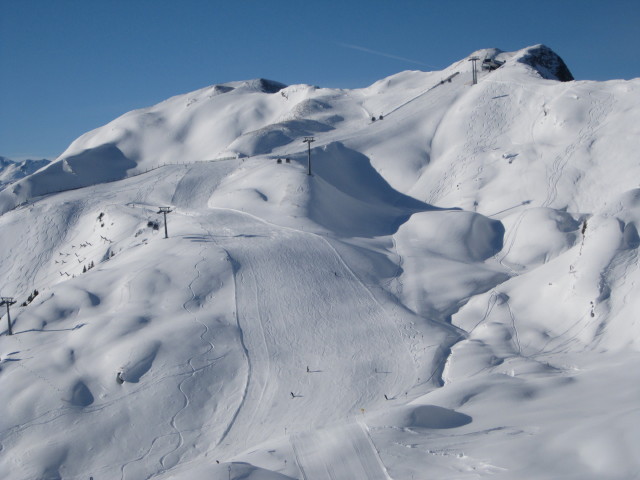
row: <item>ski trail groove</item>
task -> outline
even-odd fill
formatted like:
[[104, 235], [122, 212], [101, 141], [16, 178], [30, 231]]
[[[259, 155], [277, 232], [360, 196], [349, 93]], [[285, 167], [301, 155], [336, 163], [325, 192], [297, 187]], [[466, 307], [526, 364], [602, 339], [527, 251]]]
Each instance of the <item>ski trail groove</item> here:
[[[388, 319], [388, 315], [386, 310], [372, 292], [354, 271], [347, 264], [339, 253], [331, 243], [325, 238], [319, 235], [314, 234], [310, 234], [317, 238], [321, 239], [329, 248], [334, 253], [336, 257], [343, 266], [364, 290], [372, 300], [385, 315]], [[418, 366], [418, 360], [416, 355], [407, 344], [407, 343], [403, 341], [408, 354], [415, 366]], [[403, 338], [403, 335], [399, 328], [397, 318], [393, 323], [400, 338]], [[414, 329], [416, 337], [419, 333]]]
[[[228, 426], [218, 442], [218, 446], [227, 438], [240, 415], [244, 410], [249, 398], [252, 394], [252, 388], [255, 384], [254, 377], [254, 369], [250, 354], [245, 342], [244, 330], [242, 328], [240, 320], [241, 317], [247, 318], [255, 316], [261, 335], [261, 343], [264, 355], [266, 374], [268, 376], [271, 368], [268, 348], [264, 329], [262, 316], [258, 304], [258, 297], [256, 280], [249, 263], [247, 266], [247, 273], [249, 273], [254, 301], [255, 311], [253, 316], [249, 315], [240, 315], [238, 308], [237, 295], [236, 298], [236, 318], [240, 334], [242, 346], [246, 356], [248, 365], [248, 373], [244, 391], [241, 401]], [[249, 413], [251, 416], [251, 423], [255, 418], [266, 389], [267, 383], [263, 382], [260, 388], [257, 401], [254, 401], [253, 411]], [[236, 295], [238, 290], [236, 282]], [[234, 274], [234, 282], [237, 280]], [[243, 274], [241, 278], [245, 278]]]
[[548, 190], [546, 199], [542, 204], [543, 207], [550, 207], [557, 198], [558, 190], [558, 185], [563, 174], [565, 168], [571, 158], [578, 148], [592, 138], [605, 117], [609, 113], [607, 107], [610, 107], [610, 95], [605, 99], [599, 98], [595, 98], [591, 92], [588, 93], [591, 103], [588, 113], [588, 120], [586, 124], [579, 129], [577, 140], [567, 145], [563, 153], [556, 156], [548, 174]]
[[494, 256], [498, 263], [510, 271], [512, 275], [517, 276], [520, 274], [509, 265], [504, 263], [506, 258], [512, 250], [516, 240], [519, 228], [525, 216], [526, 210], [522, 210], [519, 214], [514, 224], [509, 230], [503, 242], [503, 249]]
[[[215, 236], [210, 230], [200, 223], [201, 227], [210, 237], [216, 246], [225, 252], [226, 258], [232, 267], [232, 271], [234, 287], [234, 313], [235, 321], [238, 331], [240, 343], [247, 366], [247, 373], [242, 396], [237, 408], [225, 429], [221, 435], [215, 446], [208, 450], [209, 451], [223, 444], [224, 440], [228, 437], [247, 401], [254, 374], [254, 369], [253, 364], [246, 341], [244, 331], [241, 324], [238, 297], [238, 277], [242, 275], [240, 271], [240, 267], [227, 249], [221, 245], [216, 241]], [[263, 344], [266, 351], [266, 342], [263, 331]]]
[[[220, 446], [227, 437], [235, 423], [243, 407], [246, 402], [249, 386], [251, 382], [253, 374], [253, 368], [250, 354], [245, 342], [244, 333], [240, 322], [238, 310], [237, 285], [237, 273], [234, 268], [233, 276], [234, 284], [234, 314], [239, 334], [239, 339], [247, 365], [247, 375], [241, 400], [232, 417], [217, 443], [216, 446]], [[224, 250], [230, 262], [234, 262], [229, 253], [224, 247], [219, 247]]]
[[367, 432], [366, 426], [357, 422], [317, 431], [294, 435], [289, 438], [298, 467], [304, 480], [391, 480], [375, 446]]
[[204, 357], [216, 348], [210, 340], [203, 338], [209, 332], [209, 328], [202, 322], [198, 318], [197, 311], [193, 311], [187, 306], [191, 302], [195, 302], [198, 298], [192, 286], [200, 279], [202, 275], [198, 265], [206, 260], [203, 253], [206, 247], [202, 247], [200, 251], [200, 259], [193, 265], [196, 271], [196, 275], [189, 284], [188, 288], [191, 294], [191, 298], [185, 301], [182, 308], [192, 317], [194, 321], [203, 327], [203, 331], [200, 336], [200, 339], [208, 344], [208, 348], [205, 352], [195, 354], [188, 359], [187, 363], [192, 372], [178, 383], [178, 389], [183, 397], [183, 404], [177, 412], [172, 417], [169, 424], [174, 431], [173, 435], [178, 435], [178, 443], [174, 449], [164, 454], [159, 461], [164, 470], [166, 467], [166, 459], [171, 455], [179, 450], [184, 444], [184, 436], [177, 423], [178, 416], [187, 409], [189, 408], [190, 402], [189, 396], [184, 389], [184, 384], [188, 381], [194, 378], [197, 372], [202, 370], [216, 363], [217, 359], [201, 368], [195, 368], [192, 361], [197, 357]]

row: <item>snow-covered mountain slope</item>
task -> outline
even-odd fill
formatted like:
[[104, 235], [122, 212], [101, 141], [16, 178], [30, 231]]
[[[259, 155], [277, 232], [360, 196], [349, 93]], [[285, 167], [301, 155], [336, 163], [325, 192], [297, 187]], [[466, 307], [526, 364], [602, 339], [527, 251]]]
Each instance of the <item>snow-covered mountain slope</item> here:
[[[514, 52], [483, 50], [472, 53], [498, 69], [480, 71], [474, 86], [467, 57], [440, 72], [403, 72], [359, 90], [337, 90], [259, 80], [213, 86], [127, 114], [77, 139], [55, 162], [0, 191], [0, 293], [17, 299], [11, 310], [14, 335], [0, 335], [0, 475], [9, 479], [274, 479], [547, 478], [616, 479], [639, 478], [640, 466], [633, 449], [640, 438], [640, 389], [635, 372], [640, 363], [637, 295], [640, 206], [638, 152], [640, 81], [574, 82], [565, 63], [547, 47], [537, 46]], [[311, 136], [311, 175], [307, 175], [307, 136]], [[160, 206], [169, 206], [166, 240]]]
[[45, 159], [37, 160], [33, 160], [29, 159], [18, 162], [5, 157], [0, 157], [0, 190], [12, 183], [31, 174], [50, 163], [50, 160]]

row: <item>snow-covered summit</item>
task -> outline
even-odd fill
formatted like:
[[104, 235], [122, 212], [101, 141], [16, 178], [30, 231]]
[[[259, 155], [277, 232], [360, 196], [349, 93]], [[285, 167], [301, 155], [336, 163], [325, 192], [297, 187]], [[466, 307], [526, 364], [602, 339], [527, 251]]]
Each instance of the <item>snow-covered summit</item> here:
[[524, 50], [521, 54], [516, 56], [517, 61], [521, 62], [530, 66], [539, 72], [545, 78], [567, 82], [575, 79], [564, 62], [557, 54], [548, 47], [544, 45], [538, 45]]
[[559, 55], [546, 45], [541, 44], [529, 47], [514, 52], [506, 52], [495, 48], [479, 50], [471, 55], [477, 57], [485, 69], [492, 69], [504, 66], [507, 68], [515, 68], [518, 66], [513, 63], [519, 63], [529, 67], [544, 79], [564, 82], [573, 81], [574, 78], [567, 66]]
[[[632, 377], [640, 363], [640, 323], [636, 321], [640, 211], [638, 145], [640, 118], [640, 81], [571, 82], [559, 57], [542, 45], [513, 52], [480, 49], [439, 72], [401, 71], [362, 89], [345, 90], [253, 80], [206, 87], [124, 115], [78, 138], [57, 160], [0, 192], [0, 295], [16, 298], [10, 310], [14, 335], [0, 335], [0, 477], [10, 479], [326, 479], [495, 478], [569, 479], [634, 478], [640, 467], [633, 448], [640, 439], [639, 387]], [[471, 56], [478, 56], [477, 85], [472, 84]], [[158, 207], [169, 207], [166, 226]]]

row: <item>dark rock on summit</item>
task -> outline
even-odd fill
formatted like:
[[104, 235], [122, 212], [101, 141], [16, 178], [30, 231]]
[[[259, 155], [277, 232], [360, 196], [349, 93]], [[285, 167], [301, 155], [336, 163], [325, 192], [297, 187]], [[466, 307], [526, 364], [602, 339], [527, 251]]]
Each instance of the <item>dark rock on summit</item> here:
[[545, 45], [538, 45], [528, 49], [527, 51], [518, 61], [528, 65], [538, 71], [543, 78], [565, 82], [574, 80], [573, 76], [564, 62], [555, 52]]
[[265, 93], [272, 93], [270, 94], [276, 93], [283, 89], [287, 87], [287, 85], [271, 80], [261, 78], [257, 80], [259, 89]]

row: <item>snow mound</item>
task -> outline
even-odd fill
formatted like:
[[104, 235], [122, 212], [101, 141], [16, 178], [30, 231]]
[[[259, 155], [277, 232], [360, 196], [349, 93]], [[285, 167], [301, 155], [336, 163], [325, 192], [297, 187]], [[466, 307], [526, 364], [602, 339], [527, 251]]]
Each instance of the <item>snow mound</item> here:
[[398, 235], [416, 251], [429, 252], [453, 260], [465, 262], [481, 262], [495, 255], [502, 249], [505, 230], [501, 222], [494, 220], [473, 212], [451, 210], [443, 212], [427, 212], [413, 215], [410, 220], [403, 224]]
[[522, 212], [508, 216], [503, 221], [507, 230], [514, 232], [508, 240], [508, 245], [502, 255], [504, 261], [517, 265], [528, 265], [533, 266], [546, 263], [574, 246], [579, 240], [582, 223], [566, 212], [547, 208], [531, 208]]
[[368, 419], [368, 424], [372, 427], [392, 426], [397, 428], [420, 429], [432, 429], [436, 430], [457, 428], [471, 423], [473, 419], [467, 415], [450, 409], [432, 405], [417, 405], [397, 408], [385, 413], [377, 415]]

